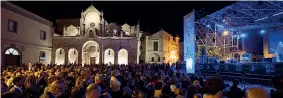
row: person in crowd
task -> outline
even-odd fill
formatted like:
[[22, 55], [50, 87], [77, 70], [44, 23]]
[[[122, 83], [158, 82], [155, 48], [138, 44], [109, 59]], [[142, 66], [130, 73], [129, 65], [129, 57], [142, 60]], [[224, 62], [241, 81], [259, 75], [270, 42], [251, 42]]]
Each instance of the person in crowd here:
[[160, 97], [162, 95], [162, 91], [161, 93], [162, 89], [162, 83], [161, 82], [157, 82], [155, 86], [154, 97]]
[[223, 91], [224, 87], [224, 81], [221, 80], [221, 79], [214, 77], [213, 77], [209, 78], [209, 79], [205, 81], [203, 89], [203, 94], [204, 92], [203, 98], [222, 98]]
[[239, 81], [238, 80], [234, 80], [232, 85], [229, 90], [231, 90], [227, 93], [227, 97], [230, 98], [240, 98], [244, 97], [244, 92], [238, 87]]
[[271, 98], [269, 93], [268, 92], [268, 91], [263, 88], [258, 87], [255, 87], [251, 88], [247, 88], [246, 91], [246, 98]]
[[111, 72], [110, 84], [111, 94], [112, 92], [111, 96], [120, 96], [120, 87], [121, 85], [120, 80], [119, 82], [115, 76], [118, 74], [114, 71]]
[[41, 92], [40, 93], [40, 89], [39, 85], [36, 84], [36, 77], [32, 76], [34, 75], [29, 75], [31, 76], [28, 76], [25, 80], [24, 86], [26, 94], [25, 92], [25, 95], [26, 97], [31, 98], [38, 98], [39, 97]]
[[[121, 65], [115, 64], [112, 66], [108, 66], [104, 64], [86, 65], [74, 64], [57, 66], [56, 64], [46, 66], [38, 63], [33, 65], [30, 71], [27, 66], [6, 66], [1, 69], [1, 97], [4, 98], [72, 98], [155, 98], [203, 98], [214, 98], [219, 98], [223, 97], [222, 91], [225, 86], [223, 81], [217, 78], [211, 78], [206, 80], [201, 76], [184, 73], [180, 71], [178, 65], [176, 65], [176, 70], [168, 64], [137, 64]], [[274, 92], [270, 92], [273, 98], [282, 98], [282, 77], [272, 79], [273, 88], [275, 88]], [[237, 89], [238, 82], [235, 80], [230, 90], [232, 92], [236, 92], [238, 88]]]
[[89, 85], [88, 86], [86, 89], [86, 98], [100, 98], [101, 96], [101, 89], [99, 85], [94, 83], [92, 83]]
[[16, 77], [11, 81], [13, 82], [13, 86], [11, 87], [9, 91], [3, 94], [5, 96], [3, 97], [10, 98], [22, 98], [23, 96], [22, 97], [23, 93], [23, 89], [24, 81], [25, 81], [24, 77], [18, 76], [20, 77]]
[[47, 92], [43, 92], [45, 93], [41, 95], [40, 98], [57, 98], [61, 96], [62, 96], [63, 93], [63, 89], [64, 85], [62, 81], [58, 80], [57, 80], [53, 82], [50, 86]]
[[176, 98], [187, 98], [187, 90], [183, 88], [184, 89], [180, 89], [178, 94], [177, 94]]
[[271, 92], [271, 98], [283, 98], [283, 75], [279, 75], [272, 78], [272, 84], [273, 86], [276, 90], [273, 92]]

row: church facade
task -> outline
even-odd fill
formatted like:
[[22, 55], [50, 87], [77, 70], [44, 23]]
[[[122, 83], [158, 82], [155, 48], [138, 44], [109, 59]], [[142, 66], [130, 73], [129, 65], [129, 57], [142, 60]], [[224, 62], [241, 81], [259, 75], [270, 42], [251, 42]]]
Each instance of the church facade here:
[[137, 25], [133, 26], [127, 25], [129, 24], [120, 25], [116, 23], [109, 23], [104, 19], [102, 11], [99, 11], [92, 5], [85, 10], [81, 12], [81, 17], [77, 19], [57, 19], [56, 22], [58, 25], [58, 32], [62, 32], [64, 35], [55, 34], [54, 32], [52, 43], [52, 55], [51, 64], [70, 64], [74, 63], [79, 64], [97, 64], [102, 63], [107, 64], [111, 63], [112, 64], [124, 64], [139, 63], [140, 47], [141, 42], [140, 41], [141, 34], [139, 22], [137, 22]]

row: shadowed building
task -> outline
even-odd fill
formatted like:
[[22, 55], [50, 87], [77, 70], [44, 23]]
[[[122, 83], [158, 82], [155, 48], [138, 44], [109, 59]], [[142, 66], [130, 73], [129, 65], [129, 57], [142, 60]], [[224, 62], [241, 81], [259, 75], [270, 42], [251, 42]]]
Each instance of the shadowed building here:
[[144, 48], [142, 50], [142, 56], [139, 58], [144, 59], [145, 63], [170, 63], [168, 64], [177, 63], [175, 62], [179, 61], [179, 37], [174, 37], [164, 30], [163, 30], [158, 31], [158, 32], [148, 36], [145, 36], [144, 40], [141, 42], [144, 44], [142, 44]]
[[39, 62], [44, 64], [48, 64], [51, 62], [52, 40], [52, 34], [53, 30], [52, 26], [52, 22], [49, 21], [24, 9], [17, 6], [11, 3], [3, 1], [1, 4], [1, 48], [2, 56], [1, 60], [2, 60], [1, 64], [2, 66], [13, 65], [19, 65], [22, 63], [35, 63]]

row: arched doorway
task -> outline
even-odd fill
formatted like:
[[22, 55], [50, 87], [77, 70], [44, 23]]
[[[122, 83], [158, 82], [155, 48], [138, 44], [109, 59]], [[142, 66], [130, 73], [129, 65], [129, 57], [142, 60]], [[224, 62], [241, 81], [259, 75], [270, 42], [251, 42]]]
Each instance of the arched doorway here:
[[89, 41], [85, 42], [82, 48], [83, 52], [82, 50], [82, 64], [98, 64], [99, 62], [99, 58], [100, 60], [99, 55], [99, 44], [97, 42], [93, 41]]
[[78, 57], [78, 51], [74, 48], [70, 49], [69, 50], [68, 55], [69, 63], [74, 63], [72, 64], [77, 63]]
[[126, 64], [127, 66], [128, 62], [128, 51], [125, 49], [120, 49], [118, 53], [118, 64]]
[[108, 64], [109, 63], [114, 64], [114, 54], [115, 56], [114, 51], [113, 49], [106, 49], [104, 53], [104, 64]]
[[161, 62], [161, 60], [160, 56], [156, 53], [153, 53], [151, 54], [149, 59], [151, 60], [148, 60], [152, 63], [157, 63]]
[[65, 51], [61, 48], [60, 48], [56, 50], [55, 59], [55, 64], [59, 65], [63, 65], [65, 62]]
[[16, 50], [18, 49], [13, 48], [10, 48], [6, 49], [2, 55], [3, 55], [3, 61], [2, 59], [4, 66], [8, 66], [13, 65], [11, 66], [17, 65], [18, 67], [21, 63], [21, 56], [20, 51]]

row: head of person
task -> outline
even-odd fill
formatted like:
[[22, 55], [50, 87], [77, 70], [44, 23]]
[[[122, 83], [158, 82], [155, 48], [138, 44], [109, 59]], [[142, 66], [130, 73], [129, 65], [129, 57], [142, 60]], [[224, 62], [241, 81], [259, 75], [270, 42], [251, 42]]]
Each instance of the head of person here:
[[199, 86], [199, 81], [198, 80], [194, 80], [193, 83], [194, 86]]
[[162, 88], [162, 82], [157, 82], [155, 86], [155, 90], [161, 90]]
[[203, 90], [204, 95], [203, 98], [212, 98], [210, 97], [217, 98], [222, 98], [222, 92], [224, 88], [224, 81], [221, 80], [221, 79], [214, 77], [213, 77], [209, 78], [209, 79], [205, 81], [204, 85]]
[[272, 78], [272, 83], [273, 87], [277, 90], [283, 90], [283, 75], [278, 75]]
[[246, 98], [270, 98], [270, 94], [266, 91], [268, 90], [263, 89], [265, 88], [259, 87], [255, 87], [253, 88], [248, 88], [246, 91]]
[[101, 94], [101, 90], [100, 86], [94, 83], [92, 83], [89, 85], [88, 86], [86, 90], [86, 98], [100, 98]]
[[61, 81], [57, 80], [53, 82], [50, 86], [49, 90], [48, 91], [57, 96], [60, 96], [64, 91], [64, 83]]
[[95, 77], [95, 83], [101, 83], [105, 80], [103, 80], [103, 75], [101, 74], [97, 75]]
[[238, 86], [239, 82], [238, 80], [234, 80], [233, 83], [232, 87], [233, 86]]
[[13, 84], [17, 86], [22, 87], [24, 85], [25, 79], [22, 77], [15, 77], [13, 80]]

